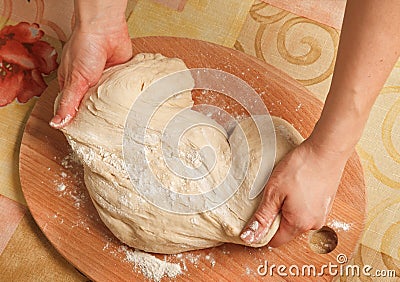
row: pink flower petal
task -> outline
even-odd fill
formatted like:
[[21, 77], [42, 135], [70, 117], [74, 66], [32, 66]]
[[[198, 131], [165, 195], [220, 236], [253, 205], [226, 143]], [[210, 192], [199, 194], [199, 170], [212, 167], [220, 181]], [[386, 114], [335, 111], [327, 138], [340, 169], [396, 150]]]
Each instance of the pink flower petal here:
[[25, 47], [19, 42], [15, 40], [7, 40], [4, 45], [0, 46], [0, 60], [5, 61], [9, 63], [18, 65], [25, 69], [32, 69], [37, 68], [37, 63], [36, 61]]
[[19, 90], [17, 94], [17, 100], [22, 103], [25, 103], [35, 96], [40, 96], [43, 92], [46, 89], [47, 85], [43, 79], [42, 75], [38, 69], [35, 69], [31, 71], [26, 71], [22, 82], [22, 86]]
[[35, 23], [31, 24], [30, 24], [26, 22], [21, 22], [14, 26], [5, 26], [0, 32], [0, 38], [14, 39], [22, 43], [33, 43], [40, 40], [44, 34], [44, 32], [43, 31], [39, 29], [39, 25]]
[[23, 75], [24, 76], [22, 72], [20, 72], [13, 74], [8, 72], [6, 76], [3, 76], [0, 73], [0, 106], [4, 106], [12, 102], [16, 97], [21, 88], [23, 79]]
[[33, 43], [31, 50], [32, 50], [32, 56], [36, 59], [40, 71], [45, 74], [49, 74], [54, 70], [56, 69], [58, 65], [56, 61], [57, 59], [57, 53], [53, 47], [48, 43], [43, 41], [40, 41]]

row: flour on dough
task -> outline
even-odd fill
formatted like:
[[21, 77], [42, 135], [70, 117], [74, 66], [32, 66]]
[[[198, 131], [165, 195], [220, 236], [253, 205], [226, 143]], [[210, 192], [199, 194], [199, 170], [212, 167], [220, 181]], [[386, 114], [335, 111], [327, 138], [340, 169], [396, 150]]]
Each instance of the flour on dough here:
[[[174, 253], [216, 246], [226, 242], [244, 244], [239, 237], [240, 232], [256, 209], [261, 199], [261, 194], [251, 200], [248, 195], [253, 184], [257, 173], [265, 173], [259, 163], [261, 144], [253, 119], [249, 118], [242, 120], [230, 136], [217, 124], [211, 120], [207, 122], [216, 126], [196, 127], [186, 133], [180, 142], [176, 158], [180, 158], [186, 166], [200, 169], [202, 161], [197, 154], [202, 147], [209, 146], [214, 148], [214, 161], [213, 170], [205, 178], [188, 181], [172, 174], [166, 164], [159, 160], [162, 156], [159, 147], [162, 126], [167, 117], [184, 109], [190, 109], [193, 104], [190, 90], [174, 96], [163, 105], [155, 116], [147, 129], [146, 145], [146, 153], [151, 169], [159, 181], [172, 190], [182, 193], [191, 193], [208, 191], [223, 180], [230, 165], [239, 166], [245, 165], [231, 157], [231, 147], [241, 148], [243, 141], [239, 132], [245, 133], [249, 154], [248, 171], [244, 180], [237, 192], [222, 205], [206, 212], [195, 214], [182, 214], [172, 213], [158, 208], [139, 195], [134, 185], [148, 185], [147, 189], [153, 188], [140, 174], [131, 181], [124, 162], [122, 148], [125, 121], [131, 107], [143, 89], [159, 78], [174, 72], [187, 69], [182, 60], [165, 57], [159, 54], [139, 54], [127, 63], [106, 70], [97, 85], [91, 88], [85, 97], [73, 122], [62, 130], [84, 168], [84, 181], [93, 202], [102, 220], [118, 239], [129, 246], [149, 252], [164, 253]], [[302, 141], [300, 134], [287, 122], [278, 118], [273, 118], [277, 140], [277, 161], [290, 150]], [[277, 217], [270, 231], [261, 243], [253, 246], [265, 246], [278, 229], [280, 218]], [[190, 110], [186, 118], [196, 121], [210, 118]], [[193, 85], [193, 80], [188, 78], [179, 83], [186, 83], [189, 90]], [[273, 134], [267, 138], [274, 138]]]

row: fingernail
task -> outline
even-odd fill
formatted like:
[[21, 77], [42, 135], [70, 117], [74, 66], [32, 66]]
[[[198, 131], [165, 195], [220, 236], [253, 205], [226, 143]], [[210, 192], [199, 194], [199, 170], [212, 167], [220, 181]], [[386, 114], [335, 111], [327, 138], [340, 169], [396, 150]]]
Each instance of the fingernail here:
[[50, 123], [49, 123], [51, 127], [58, 129], [64, 127], [72, 118], [72, 116], [68, 114], [67, 114], [65, 118], [63, 119], [58, 115], [54, 116]]
[[249, 226], [250, 229], [255, 232], [257, 231], [260, 225], [258, 221], [256, 220], [254, 220]]
[[254, 232], [250, 230], [247, 230], [241, 233], [240, 237], [245, 243], [249, 244], [253, 243], [254, 239]]
[[260, 223], [256, 220], [254, 220], [249, 226], [247, 230], [243, 232], [242, 233], [240, 236], [241, 239], [247, 243], [250, 244], [254, 242], [256, 233], [258, 230], [260, 226]]
[[62, 120], [62, 119], [59, 115], [55, 115], [52, 119], [50, 123], [57, 124], [59, 124]]

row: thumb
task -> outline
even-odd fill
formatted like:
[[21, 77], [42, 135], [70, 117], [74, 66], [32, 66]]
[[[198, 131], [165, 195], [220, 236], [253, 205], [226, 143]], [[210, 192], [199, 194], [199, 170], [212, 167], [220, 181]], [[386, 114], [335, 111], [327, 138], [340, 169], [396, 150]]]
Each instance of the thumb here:
[[258, 207], [258, 208], [242, 231], [240, 237], [245, 243], [250, 244], [254, 244], [258, 243], [263, 239], [270, 229], [271, 226], [278, 214], [280, 210], [283, 201], [281, 201], [279, 196], [276, 194], [275, 189], [268, 189], [272, 187], [267, 184], [264, 190], [263, 198]]
[[287, 220], [285, 216], [282, 216], [280, 224], [278, 229], [276, 233], [269, 243], [267, 244], [271, 247], [278, 247], [292, 240], [298, 235], [304, 232], [306, 230], [299, 229], [295, 227]]
[[59, 104], [55, 115], [50, 122], [50, 126], [57, 129], [63, 128], [65, 126], [70, 123], [75, 116], [79, 106], [83, 98], [89, 87], [87, 81], [83, 77], [79, 77], [69, 83], [65, 81], [63, 90], [61, 92], [61, 96]]

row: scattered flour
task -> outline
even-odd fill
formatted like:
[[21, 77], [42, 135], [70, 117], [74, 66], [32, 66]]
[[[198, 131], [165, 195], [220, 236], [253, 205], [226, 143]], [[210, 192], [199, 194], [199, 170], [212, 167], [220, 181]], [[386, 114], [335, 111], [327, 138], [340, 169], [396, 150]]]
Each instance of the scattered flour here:
[[56, 189], [58, 192], [62, 192], [65, 191], [66, 187], [67, 186], [63, 183], [60, 183], [56, 188]]
[[69, 168], [73, 168], [73, 165], [74, 163], [78, 163], [74, 155], [70, 154], [69, 154], [63, 158], [61, 162], [61, 164], [64, 168], [69, 169]]
[[186, 255], [186, 259], [188, 259], [191, 263], [197, 267], [199, 260], [201, 256], [202, 255], [195, 255], [191, 253], [190, 253]]
[[351, 224], [343, 222], [338, 221], [336, 220], [332, 220], [332, 222], [330, 224], [331, 227], [339, 230], [348, 231], [350, 230]]
[[245, 272], [246, 270], [246, 275], [251, 275], [251, 269], [248, 267], [246, 267]]
[[212, 267], [214, 267], [216, 263], [215, 259], [210, 255], [206, 255], [205, 257], [207, 261], [208, 260], [209, 261]]

